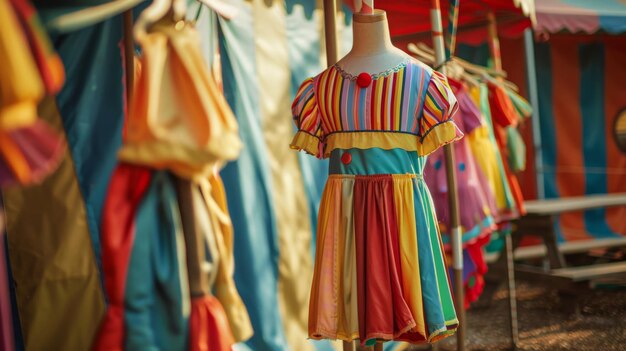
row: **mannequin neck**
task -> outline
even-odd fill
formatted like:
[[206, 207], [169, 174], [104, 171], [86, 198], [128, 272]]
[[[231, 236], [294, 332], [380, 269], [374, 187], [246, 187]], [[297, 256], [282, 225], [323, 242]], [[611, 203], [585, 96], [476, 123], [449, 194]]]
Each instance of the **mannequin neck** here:
[[395, 49], [391, 41], [387, 18], [385, 12], [380, 10], [375, 10], [374, 14], [363, 14], [355, 13], [353, 16], [353, 46], [350, 52], [350, 56], [372, 56], [389, 52]]
[[401, 50], [393, 46], [390, 36], [386, 15], [384, 11], [379, 10], [375, 10], [373, 14], [354, 14], [353, 19], [353, 46], [350, 52], [337, 63], [344, 71], [353, 74], [358, 74], [363, 72], [376, 73], [384, 71], [401, 63], [407, 59], [408, 55]]

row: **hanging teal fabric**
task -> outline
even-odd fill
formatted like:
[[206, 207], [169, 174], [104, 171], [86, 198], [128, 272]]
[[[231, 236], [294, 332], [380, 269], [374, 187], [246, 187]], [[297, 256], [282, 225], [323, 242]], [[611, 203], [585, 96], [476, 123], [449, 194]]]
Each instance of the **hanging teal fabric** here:
[[[323, 70], [322, 63], [320, 59], [321, 45], [321, 33], [319, 29], [319, 23], [313, 15], [315, 7], [315, 1], [286, 0], [287, 16], [286, 20], [287, 30], [287, 40], [291, 78], [291, 100], [293, 100], [301, 82], [317, 74]], [[298, 153], [299, 160], [310, 209], [309, 213], [313, 231], [313, 242], [315, 242], [318, 209], [328, 172], [328, 161], [312, 158], [303, 153]], [[303, 12], [297, 11], [295, 4], [304, 5]], [[316, 245], [311, 245], [313, 253]]]
[[158, 171], [153, 174], [151, 183], [137, 212], [135, 239], [128, 269], [125, 299], [125, 323], [126, 329], [125, 350], [188, 350], [188, 321], [190, 309], [187, 274], [184, 253], [184, 240], [177, 199], [172, 177], [165, 171]]
[[236, 19], [231, 21], [221, 20], [219, 24], [220, 38], [220, 47], [224, 92], [227, 100], [238, 120], [240, 136], [245, 146], [238, 160], [227, 165], [221, 173], [227, 193], [228, 205], [236, 235], [234, 242], [235, 270], [235, 281], [249, 313], [254, 330], [254, 335], [248, 342], [239, 346], [243, 350], [266, 351], [287, 351], [288, 347], [278, 306], [278, 261], [279, 257], [277, 232], [271, 194], [272, 190], [269, 169], [266, 160], [267, 149], [263, 139], [260, 117], [258, 92], [260, 88], [257, 81], [252, 13], [251, 8], [242, 5]]
[[122, 54], [119, 44], [122, 39], [122, 23], [121, 16], [117, 16], [102, 23], [70, 34], [53, 37], [55, 47], [61, 56], [67, 71], [66, 84], [56, 98], [74, 163], [76, 174], [85, 203], [91, 237], [98, 262], [100, 262], [100, 247], [99, 238], [100, 218], [109, 180], [117, 161], [117, 152], [122, 142], [122, 128], [124, 120], [124, 96]]

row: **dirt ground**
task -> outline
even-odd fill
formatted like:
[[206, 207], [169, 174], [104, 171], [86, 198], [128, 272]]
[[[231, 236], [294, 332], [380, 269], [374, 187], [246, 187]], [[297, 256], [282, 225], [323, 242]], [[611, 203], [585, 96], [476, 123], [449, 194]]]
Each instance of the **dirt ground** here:
[[[557, 292], [547, 289], [536, 283], [518, 281], [517, 286], [520, 342], [517, 350], [531, 351], [626, 351], [626, 285], [589, 289], [581, 289], [576, 298], [580, 310], [578, 314], [565, 311], [571, 302], [561, 298]], [[468, 323], [466, 343], [468, 351], [495, 351], [512, 350], [509, 337], [508, 307], [506, 291], [503, 287], [495, 294], [490, 307], [470, 309], [467, 313]], [[454, 337], [440, 342], [439, 351], [456, 350], [456, 341]]]

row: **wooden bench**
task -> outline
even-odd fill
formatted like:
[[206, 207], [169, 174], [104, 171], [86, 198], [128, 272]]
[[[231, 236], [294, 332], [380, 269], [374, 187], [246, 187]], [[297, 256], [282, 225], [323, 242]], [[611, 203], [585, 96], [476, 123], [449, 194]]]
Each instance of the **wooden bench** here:
[[[515, 222], [513, 236], [506, 236], [506, 243], [504, 252], [491, 267], [485, 278], [487, 285], [478, 304], [488, 305], [504, 275], [508, 283], [510, 322], [512, 342], [515, 348], [519, 342], [518, 332], [517, 311], [515, 287], [515, 275], [528, 279], [539, 280], [550, 286], [559, 289], [564, 299], [568, 299], [567, 304], [577, 310], [576, 295], [577, 289], [595, 279], [608, 278], [626, 278], [626, 262], [620, 262], [578, 267], [567, 267], [564, 254], [586, 252], [593, 249], [612, 247], [626, 247], [626, 237], [622, 238], [601, 239], [558, 244], [555, 229], [555, 219], [559, 214], [620, 206], [626, 206], [626, 193], [527, 201], [525, 203], [527, 214]], [[528, 249], [521, 248], [515, 249], [523, 235], [533, 235], [542, 239], [543, 245]], [[514, 264], [514, 259], [528, 259], [530, 258], [547, 258], [549, 264], [548, 268], [519, 264]]]
[[[558, 252], [562, 255], [581, 253], [596, 249], [622, 247], [626, 247], [626, 236], [621, 238], [609, 238], [593, 239], [562, 243], [558, 244]], [[537, 245], [523, 247], [519, 247], [514, 250], [514, 260], [527, 260], [547, 257], [547, 247], [543, 244]]]
[[[593, 209], [620, 206], [626, 206], [626, 193], [612, 194], [530, 201], [525, 202], [527, 214], [515, 222], [515, 239], [516, 243], [524, 235], [532, 235], [540, 237], [544, 242], [546, 256], [549, 262], [549, 270], [538, 270], [522, 265], [516, 265], [516, 272], [526, 278], [565, 278], [569, 277], [574, 286], [583, 281], [607, 277], [616, 275], [614, 266], [621, 270], [625, 267], [621, 262], [604, 265], [585, 270], [580, 267], [567, 267], [564, 258], [565, 253], [585, 252], [597, 248], [601, 248], [626, 246], [626, 237], [620, 238], [589, 240], [561, 244], [557, 243], [557, 237], [554, 227], [555, 217], [563, 213], [584, 211]], [[593, 274], [582, 275], [575, 272], [588, 272]], [[561, 279], [548, 279], [549, 282]], [[626, 270], [621, 271], [626, 277]], [[520, 252], [519, 258], [523, 258]]]

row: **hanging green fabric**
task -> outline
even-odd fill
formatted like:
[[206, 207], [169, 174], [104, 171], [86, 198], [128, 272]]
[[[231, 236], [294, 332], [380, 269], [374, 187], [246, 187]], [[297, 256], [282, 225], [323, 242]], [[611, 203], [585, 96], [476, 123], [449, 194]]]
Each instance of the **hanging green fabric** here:
[[525, 170], [526, 164], [526, 147], [524, 141], [517, 128], [513, 127], [508, 127], [506, 131], [508, 154], [508, 161], [511, 171], [517, 173]]

